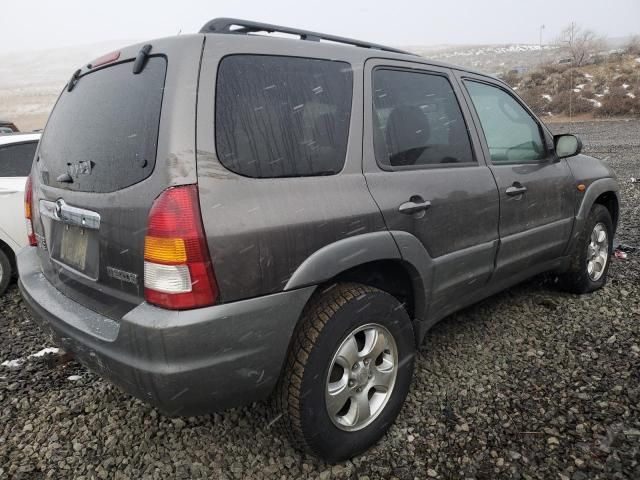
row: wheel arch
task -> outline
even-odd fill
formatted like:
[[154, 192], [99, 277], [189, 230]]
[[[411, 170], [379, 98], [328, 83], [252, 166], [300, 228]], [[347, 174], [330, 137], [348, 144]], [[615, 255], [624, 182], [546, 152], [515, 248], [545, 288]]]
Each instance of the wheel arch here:
[[610, 210], [615, 227], [617, 224], [617, 219], [619, 204], [619, 187], [617, 181], [612, 178], [602, 178], [591, 183], [584, 194], [576, 216], [579, 221], [585, 221], [592, 207], [596, 203], [600, 203], [609, 209], [610, 205], [614, 210]]
[[584, 194], [576, 215], [571, 240], [567, 246], [566, 254], [568, 254], [573, 251], [593, 205], [598, 204], [605, 206], [611, 215], [615, 232], [619, 218], [619, 207], [620, 203], [618, 182], [613, 178], [602, 178], [595, 181], [589, 186]]
[[319, 285], [314, 295], [339, 282], [355, 282], [381, 289], [391, 294], [404, 305], [412, 321], [417, 342], [421, 342], [426, 330], [427, 291], [431, 262], [425, 249], [416, 237], [406, 232], [385, 231], [364, 234], [337, 241], [322, 248], [314, 253], [297, 268], [285, 286], [284, 291], [311, 285]]
[[604, 206], [609, 212], [611, 216], [614, 229], [614, 232], [617, 226], [619, 217], [619, 200], [616, 192], [611, 191], [607, 191], [602, 193], [594, 200], [594, 204], [600, 204]]

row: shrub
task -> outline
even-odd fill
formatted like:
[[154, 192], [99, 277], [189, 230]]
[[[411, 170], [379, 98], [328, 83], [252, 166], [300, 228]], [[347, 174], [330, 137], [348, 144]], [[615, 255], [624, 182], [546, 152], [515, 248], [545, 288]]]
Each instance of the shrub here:
[[599, 116], [636, 116], [640, 115], [640, 97], [632, 98], [627, 95], [628, 91], [621, 88], [611, 89], [611, 93], [601, 99], [602, 107], [596, 110], [596, 114]]
[[640, 36], [636, 35], [631, 38], [627, 44], [625, 48], [625, 52], [631, 55], [640, 55]]
[[533, 88], [518, 92], [520, 96], [529, 107], [533, 110], [536, 115], [541, 115], [545, 114], [550, 111], [550, 102], [542, 97], [544, 92], [539, 88]]
[[569, 90], [565, 90], [558, 93], [554, 96], [550, 105], [552, 113], [557, 114], [569, 115], [571, 113], [572, 115], [593, 112], [595, 108], [594, 105], [580, 94]]

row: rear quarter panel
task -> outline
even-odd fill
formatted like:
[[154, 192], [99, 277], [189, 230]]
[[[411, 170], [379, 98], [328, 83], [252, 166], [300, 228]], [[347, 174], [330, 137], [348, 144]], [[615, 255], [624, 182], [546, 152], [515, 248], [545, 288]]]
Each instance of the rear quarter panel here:
[[[198, 94], [197, 151], [198, 180], [203, 221], [222, 302], [282, 291], [295, 270], [314, 252], [335, 241], [356, 235], [386, 230], [381, 215], [368, 190], [362, 171], [362, 54], [356, 49], [335, 48], [308, 42], [294, 42], [273, 38], [263, 40], [242, 36], [208, 35], [205, 44]], [[345, 166], [340, 174], [328, 176], [266, 179], [247, 178], [225, 169], [217, 159], [214, 133], [215, 89], [218, 64], [224, 56], [238, 53], [281, 55], [338, 60], [350, 63], [353, 70], [353, 90], [351, 120]]]

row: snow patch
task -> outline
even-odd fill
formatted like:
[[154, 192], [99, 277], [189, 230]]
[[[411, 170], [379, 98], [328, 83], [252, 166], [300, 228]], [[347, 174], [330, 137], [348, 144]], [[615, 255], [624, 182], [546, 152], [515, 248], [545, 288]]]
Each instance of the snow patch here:
[[631, 86], [630, 85], [625, 83], [623, 83], [622, 86], [622, 88], [626, 90], [627, 89]]
[[585, 89], [583, 88], [587, 85], [585, 84], [578, 84], [580, 85], [576, 85], [576, 88], [580, 90]]
[[574, 90], [572, 91], [577, 93], [581, 92], [581, 89], [577, 88], [571, 89]]
[[552, 97], [551, 96], [547, 94], [542, 94], [544, 95], [541, 95], [544, 99], [550, 102], [552, 101]]
[[48, 347], [26, 357], [10, 360], [4, 361], [1, 365], [10, 368], [18, 368], [22, 366], [29, 358], [39, 358], [49, 354], [59, 354], [61, 349], [54, 347]]
[[593, 77], [593, 75], [586, 73], [583, 74], [585, 78], [590, 79], [594, 78]]
[[588, 101], [592, 103], [594, 107], [598, 108], [602, 107], [602, 103], [594, 99], [585, 99]]
[[625, 95], [631, 98], [636, 98], [635, 94], [631, 92], [629, 92]]
[[36, 357], [43, 357], [44, 355], [51, 354], [57, 354], [61, 351], [60, 350], [59, 348], [51, 347], [47, 347], [35, 353], [36, 354], [29, 355], [29, 358]]
[[72, 375], [68, 377], [68, 380], [72, 381], [76, 381], [81, 379], [82, 377], [79, 375]]
[[596, 97], [602, 98], [604, 95], [602, 94], [596, 94], [598, 93], [594, 94]]
[[639, 63], [640, 63], [640, 57], [639, 57], [634, 60]]
[[12, 360], [5, 361], [0, 365], [10, 368], [18, 368], [24, 363], [24, 359], [15, 359], [17, 360]]

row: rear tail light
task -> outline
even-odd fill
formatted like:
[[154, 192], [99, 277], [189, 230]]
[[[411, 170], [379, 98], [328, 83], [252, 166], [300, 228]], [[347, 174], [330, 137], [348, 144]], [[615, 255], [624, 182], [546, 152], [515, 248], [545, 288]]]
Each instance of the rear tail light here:
[[204, 234], [196, 184], [168, 188], [156, 199], [149, 214], [147, 231], [144, 250], [144, 276], [145, 298], [148, 302], [167, 309], [189, 309], [215, 304], [218, 292], [214, 274]]
[[28, 244], [31, 246], [37, 246], [37, 242], [35, 233], [33, 228], [32, 205], [32, 201], [33, 197], [31, 176], [29, 175], [26, 180], [24, 196], [24, 204], [26, 224], [28, 239]]

